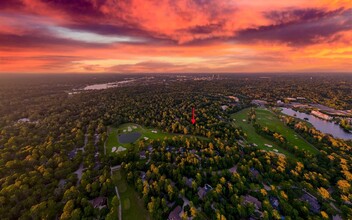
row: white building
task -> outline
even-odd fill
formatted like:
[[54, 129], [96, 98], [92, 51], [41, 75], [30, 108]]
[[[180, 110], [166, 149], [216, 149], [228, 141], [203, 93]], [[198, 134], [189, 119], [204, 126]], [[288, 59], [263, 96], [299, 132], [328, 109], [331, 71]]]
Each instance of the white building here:
[[322, 119], [327, 120], [331, 120], [332, 118], [332, 117], [319, 111], [312, 110], [311, 113], [313, 115]]

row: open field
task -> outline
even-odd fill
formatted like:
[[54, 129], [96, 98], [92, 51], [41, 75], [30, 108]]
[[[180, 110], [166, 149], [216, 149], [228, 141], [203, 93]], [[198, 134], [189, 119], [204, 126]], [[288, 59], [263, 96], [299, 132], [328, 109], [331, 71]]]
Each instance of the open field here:
[[[289, 152], [284, 149], [280, 148], [276, 143], [256, 133], [255, 129], [251, 124], [247, 122], [247, 114], [249, 110], [250, 109], [245, 109], [238, 112], [236, 113], [231, 116], [235, 121], [235, 125], [242, 128], [242, 129], [247, 135], [246, 139], [249, 143], [256, 144], [259, 149], [261, 149], [269, 151], [273, 151], [275, 149], [277, 149], [279, 153], [285, 154], [287, 156], [293, 157], [293, 155]], [[273, 147], [269, 147], [264, 144], [270, 145]]]
[[277, 132], [281, 134], [285, 137], [288, 142], [289, 145], [293, 147], [296, 146], [301, 149], [303, 149], [313, 154], [320, 152], [293, 130], [287, 126], [274, 115], [275, 114], [270, 111], [265, 109], [256, 109], [257, 121], [257, 122], [263, 126], [267, 127], [272, 131]]
[[[106, 150], [107, 154], [112, 153], [116, 153], [120, 151], [126, 150], [132, 147], [133, 144], [140, 140], [150, 141], [151, 140], [157, 140], [157, 139], [161, 140], [165, 138], [170, 138], [176, 136], [193, 137], [195, 136], [190, 135], [175, 134], [171, 133], [166, 133], [159, 130], [160, 129], [147, 128], [137, 124], [131, 123], [127, 123], [122, 125], [117, 128], [111, 127], [109, 128], [109, 132], [106, 144]], [[196, 136], [197, 138], [205, 140], [208, 138], [204, 137]], [[111, 151], [114, 150], [114, 152]]]
[[150, 219], [149, 214], [143, 205], [143, 201], [139, 198], [137, 193], [131, 186], [130, 187], [126, 181], [126, 177], [124, 173], [120, 170], [116, 170], [113, 174], [112, 178], [113, 182], [118, 188], [121, 200], [120, 202], [122, 205], [122, 219], [127, 220], [133, 220], [137, 219], [141, 220], [146, 219]]
[[127, 149], [131, 147], [133, 143], [135, 143], [139, 140], [153, 140], [160, 139], [160, 140], [166, 137], [171, 137], [174, 135], [172, 134], [164, 133], [157, 129], [149, 129], [144, 127], [137, 124], [130, 123], [126, 123], [116, 128], [111, 127], [109, 130], [109, 135], [106, 144], [106, 149], [107, 153], [111, 153], [113, 148], [119, 149], [119, 147], [121, 147], [120, 149], [126, 148]]

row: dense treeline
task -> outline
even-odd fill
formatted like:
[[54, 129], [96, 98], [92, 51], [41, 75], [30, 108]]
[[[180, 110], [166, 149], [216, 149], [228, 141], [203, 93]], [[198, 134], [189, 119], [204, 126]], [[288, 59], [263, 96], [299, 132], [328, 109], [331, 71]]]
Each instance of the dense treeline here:
[[[351, 108], [351, 78], [339, 76], [335, 78], [325, 77], [310, 81], [308, 76], [260, 78], [256, 76], [237, 76], [215, 81], [178, 81], [172, 76], [158, 76], [147, 85], [141, 83], [120, 88], [97, 91], [83, 91], [79, 94], [68, 95], [67, 91], [82, 87], [89, 82], [95, 83], [111, 80], [122, 80], [124, 76], [80, 77], [67, 79], [57, 76], [49, 79], [33, 78], [29, 81], [8, 79], [0, 82], [0, 215], [2, 219], [83, 219], [116, 218], [118, 200], [112, 197], [114, 190], [110, 175], [110, 165], [122, 163], [127, 179], [139, 192], [154, 219], [164, 219], [176, 204], [182, 205], [184, 197], [190, 201], [184, 215], [200, 218], [224, 218], [233, 219], [253, 217], [272, 219], [279, 219], [281, 215], [294, 219], [320, 218], [338, 214], [347, 219], [351, 216], [351, 143], [335, 139], [303, 125], [288, 117], [281, 119], [322, 152], [316, 156], [297, 153], [297, 161], [241, 144], [243, 133], [231, 121], [229, 114], [248, 106], [252, 99], [276, 100], [285, 97], [304, 95], [307, 99], [341, 109]], [[159, 128], [166, 132], [197, 135], [204, 139], [178, 138], [151, 142], [154, 152], [148, 152], [149, 163], [141, 162], [138, 155], [133, 150], [123, 158], [104, 156], [104, 142], [107, 136], [107, 126], [116, 126], [126, 122], [133, 122], [144, 126]], [[321, 212], [315, 213], [310, 210], [310, 205], [300, 199], [305, 190], [316, 196], [321, 206]], [[109, 208], [94, 208], [91, 201], [98, 197], [110, 197]], [[251, 195], [261, 201], [262, 207], [258, 209], [244, 202], [245, 195]], [[213, 187], [203, 198], [199, 198], [198, 192], [206, 183]], [[196, 126], [190, 123], [192, 107], [196, 107]], [[239, 103], [229, 99], [228, 95], [235, 95], [241, 99]], [[271, 204], [272, 197], [279, 200], [279, 209]], [[145, 150], [149, 147], [142, 141], [138, 146], [139, 150]], [[188, 187], [184, 178], [192, 179]], [[232, 173], [229, 169], [236, 167], [237, 171]], [[225, 105], [229, 107], [225, 111], [220, 108]], [[144, 180], [140, 175], [145, 172]]]

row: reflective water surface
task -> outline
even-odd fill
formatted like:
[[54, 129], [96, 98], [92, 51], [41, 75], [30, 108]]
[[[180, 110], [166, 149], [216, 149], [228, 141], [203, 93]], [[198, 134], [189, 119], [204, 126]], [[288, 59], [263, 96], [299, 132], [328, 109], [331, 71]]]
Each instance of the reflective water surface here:
[[324, 133], [330, 134], [337, 138], [339, 138], [347, 140], [352, 139], [352, 133], [349, 133], [343, 130], [339, 125], [329, 121], [324, 120], [309, 114], [299, 112], [294, 110], [290, 108], [281, 108], [283, 113], [300, 119], [305, 120], [305, 118], [308, 118], [308, 122], [312, 124], [315, 128]]

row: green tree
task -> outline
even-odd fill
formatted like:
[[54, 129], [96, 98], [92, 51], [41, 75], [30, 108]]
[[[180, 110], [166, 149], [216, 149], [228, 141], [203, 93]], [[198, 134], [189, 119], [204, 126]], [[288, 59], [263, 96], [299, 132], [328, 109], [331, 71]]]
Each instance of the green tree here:
[[70, 201], [67, 201], [63, 209], [63, 212], [60, 218], [62, 220], [71, 219], [72, 215], [71, 217], [71, 214], [74, 208], [74, 201], [72, 200], [68, 200]]

